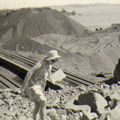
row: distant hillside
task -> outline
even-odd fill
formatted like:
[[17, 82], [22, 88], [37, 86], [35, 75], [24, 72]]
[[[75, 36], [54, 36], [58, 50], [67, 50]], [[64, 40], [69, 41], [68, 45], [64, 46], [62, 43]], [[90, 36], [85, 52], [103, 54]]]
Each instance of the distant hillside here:
[[51, 7], [55, 8], [60, 8], [58, 7], [62, 8], [60, 7], [67, 8], [72, 8], [70, 7], [75, 8], [81, 8], [88, 7], [92, 7], [105, 6], [120, 6], [120, 4], [116, 4], [102, 3], [93, 3], [89, 4], [72, 4], [64, 5], [54, 6]]
[[52, 33], [57, 34], [68, 35], [72, 35], [81, 36], [87, 28], [80, 24], [68, 17], [64, 15], [60, 12], [59, 11], [48, 8], [39, 8], [31, 9], [33, 8], [28, 8], [26, 9], [21, 9], [11, 13], [6, 16], [1, 18], [0, 21], [0, 39], [1, 37], [6, 38], [11, 38], [16, 36], [20, 36], [24, 35], [29, 36], [39, 36], [37, 35]]

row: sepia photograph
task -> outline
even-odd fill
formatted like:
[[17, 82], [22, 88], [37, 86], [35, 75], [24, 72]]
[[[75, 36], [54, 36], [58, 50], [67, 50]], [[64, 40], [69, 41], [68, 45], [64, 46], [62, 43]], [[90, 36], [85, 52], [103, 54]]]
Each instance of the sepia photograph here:
[[120, 120], [120, 0], [43, 0], [0, 0], [0, 120]]

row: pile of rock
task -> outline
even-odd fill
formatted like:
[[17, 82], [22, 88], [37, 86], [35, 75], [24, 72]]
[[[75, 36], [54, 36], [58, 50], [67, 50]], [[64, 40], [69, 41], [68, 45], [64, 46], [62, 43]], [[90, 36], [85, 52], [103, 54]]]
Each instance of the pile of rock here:
[[[3, 120], [32, 120], [32, 111], [34, 107], [33, 101], [32, 103], [29, 99], [26, 98], [23, 98], [21, 95], [20, 89], [13, 90], [9, 89], [3, 89], [5, 90], [0, 90], [0, 119]], [[67, 113], [65, 107], [64, 109], [64, 104], [72, 98], [72, 96], [76, 95], [76, 94], [80, 91], [72, 87], [67, 87], [62, 90], [58, 90], [56, 91], [51, 89], [47, 89], [49, 90], [45, 92], [45, 94], [48, 100], [47, 103], [47, 119], [50, 120], [66, 120], [67, 118]]]
[[66, 109], [70, 109], [74, 111], [79, 111], [80, 117], [79, 119], [86, 120], [91, 120], [95, 119], [102, 120], [119, 120], [120, 118], [120, 110], [119, 112], [120, 106], [120, 86], [119, 86], [116, 84], [114, 84], [111, 86], [105, 84], [101, 84], [101, 86], [98, 86], [98, 90], [97, 88], [95, 92], [94, 89], [83, 91], [82, 93], [71, 100], [65, 105]]
[[19, 90], [17, 90], [13, 91], [9, 89], [7, 89], [5, 90], [0, 92], [0, 119], [3, 120], [28, 120], [26, 119], [33, 120], [29, 118], [31, 118], [31, 109], [33, 109], [32, 106], [33, 108], [33, 104], [28, 100], [21, 97]]
[[[116, 84], [114, 84], [110, 86], [105, 84], [102, 84], [98, 86], [97, 85], [89, 87], [83, 86], [71, 87], [67, 86], [61, 90], [56, 90], [48, 89], [45, 93], [45, 94], [47, 98], [47, 120], [97, 120], [119, 120], [120, 118], [120, 110], [119, 112], [120, 106], [120, 86]], [[6, 119], [7, 120], [32, 120], [32, 111], [34, 107], [34, 104], [26, 98], [21, 98], [21, 94], [19, 89], [15, 90], [6, 89], [0, 91], [0, 119], [2, 120]]]

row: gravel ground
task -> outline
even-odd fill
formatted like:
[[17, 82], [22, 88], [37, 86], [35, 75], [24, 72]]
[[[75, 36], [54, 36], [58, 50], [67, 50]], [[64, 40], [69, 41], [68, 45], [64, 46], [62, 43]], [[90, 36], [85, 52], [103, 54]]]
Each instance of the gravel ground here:
[[[34, 107], [34, 104], [29, 99], [21, 97], [20, 91], [19, 89], [13, 90], [7, 89], [3, 89], [5, 90], [0, 90], [0, 119], [3, 120], [32, 120], [32, 111]], [[47, 120], [58, 120], [59, 118], [65, 120], [70, 118], [69, 115], [66, 114], [67, 111], [64, 108], [65, 103], [66, 103], [72, 98], [79, 93], [82, 91], [76, 88], [66, 86], [64, 89], [60, 90], [56, 90], [56, 91], [49, 88], [45, 93], [45, 94], [47, 98], [47, 118], [50, 118]], [[73, 115], [70, 116], [73, 117]]]

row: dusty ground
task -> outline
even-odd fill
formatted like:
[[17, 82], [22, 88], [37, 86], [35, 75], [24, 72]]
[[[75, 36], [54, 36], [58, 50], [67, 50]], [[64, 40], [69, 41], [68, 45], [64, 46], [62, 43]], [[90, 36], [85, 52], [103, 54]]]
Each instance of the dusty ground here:
[[[80, 120], [80, 118], [83, 118], [83, 120], [92, 120], [91, 117], [95, 119], [93, 120], [106, 120], [106, 118], [110, 118], [110, 120], [115, 120], [120, 118], [119, 114], [115, 114], [118, 113], [119, 113], [120, 103], [120, 96], [119, 89], [120, 91], [120, 86], [119, 86], [115, 84], [110, 87], [111, 86], [105, 86], [101, 89], [101, 87], [99, 86], [95, 86], [87, 87], [83, 86], [71, 87], [66, 86], [61, 90], [56, 90], [48, 89], [45, 93], [47, 100], [47, 119], [45, 120]], [[21, 97], [20, 90], [21, 89], [16, 89], [12, 90], [8, 89], [3, 89], [5, 90], [0, 90], [0, 119], [3, 120], [32, 120], [32, 111], [34, 107], [34, 104], [29, 99]], [[88, 109], [88, 107], [85, 107], [84, 109], [76, 108], [75, 106], [79, 107], [80, 106], [76, 105], [73, 107], [72, 108], [73, 102], [70, 102], [69, 106], [67, 107], [66, 108], [66, 103], [68, 103], [70, 99], [77, 100], [77, 96], [81, 94], [87, 93], [87, 91], [92, 91], [99, 94], [100, 92], [102, 95], [101, 97], [97, 97], [95, 103], [92, 101], [93, 102], [92, 104], [94, 104], [98, 105], [101, 109], [100, 113], [95, 113], [97, 112], [93, 111], [91, 113], [92, 105], [90, 111]], [[88, 103], [85, 104], [87, 105], [91, 104], [88, 100], [87, 99]], [[105, 109], [103, 104], [105, 103], [107, 105]], [[88, 110], [85, 113], [85, 109]], [[97, 102], [98, 100], [99, 102], [98, 104]], [[90, 99], [91, 102], [92, 99]]]
[[[3, 91], [4, 90], [0, 90], [0, 119], [3, 120], [27, 120], [32, 120], [32, 111], [34, 107], [34, 104], [29, 99], [21, 97], [20, 92], [20, 90], [18, 89], [14, 90], [6, 89]], [[65, 120], [73, 117], [74, 118], [72, 114], [71, 117], [70, 117], [66, 115], [66, 111], [63, 107], [66, 102], [67, 102], [73, 97], [79, 93], [80, 93], [80, 90], [72, 87], [67, 87], [62, 90], [59, 90], [55, 91], [51, 89], [47, 90], [45, 93], [45, 94], [47, 98], [47, 117], [55, 120], [61, 120], [63, 117], [64, 119]], [[49, 118], [48, 120], [50, 120]]]

